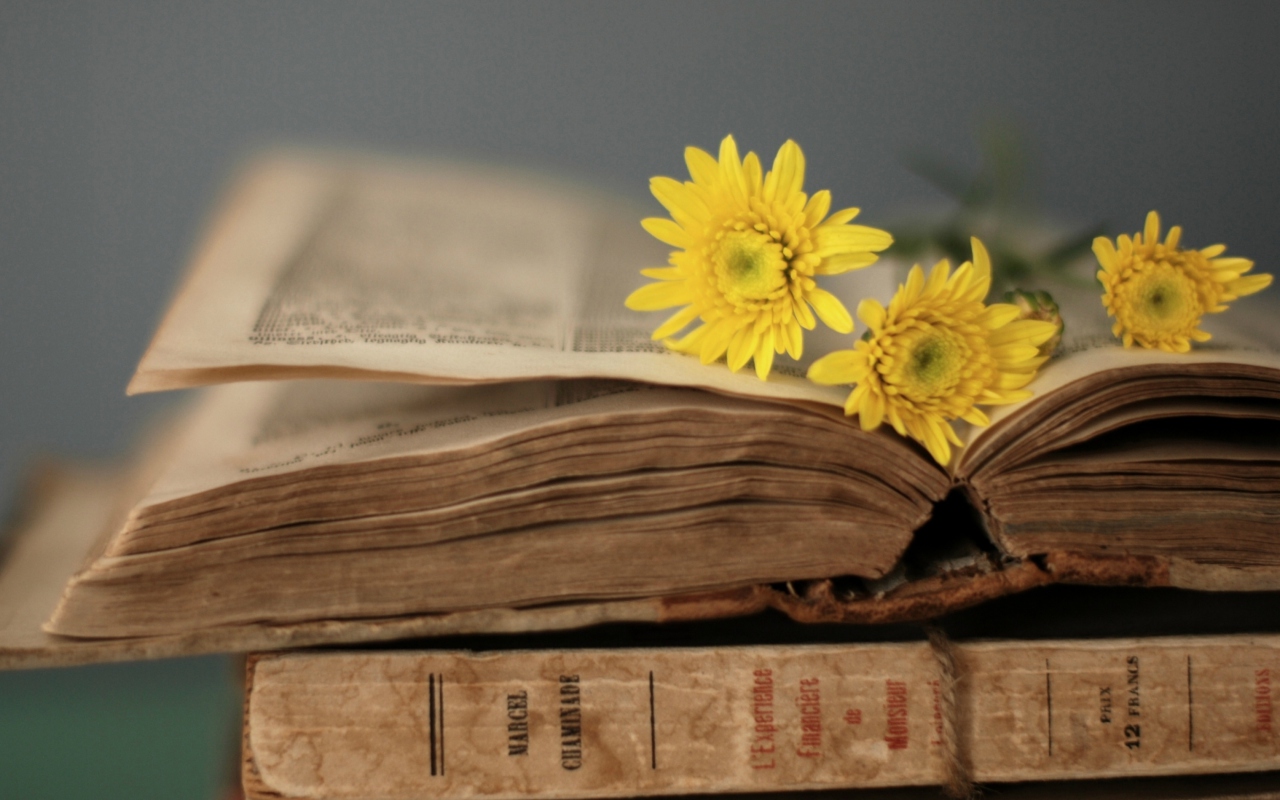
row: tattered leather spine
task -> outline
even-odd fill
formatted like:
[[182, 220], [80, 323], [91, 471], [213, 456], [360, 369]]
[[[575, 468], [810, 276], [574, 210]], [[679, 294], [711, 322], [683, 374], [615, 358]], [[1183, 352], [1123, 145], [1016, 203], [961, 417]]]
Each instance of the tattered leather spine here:
[[883, 624], [932, 620], [997, 598], [1052, 584], [1108, 586], [1159, 586], [1184, 585], [1188, 588], [1229, 588], [1234, 576], [1215, 587], [1171, 582], [1169, 559], [1146, 556], [1104, 556], [1067, 552], [1051, 552], [1024, 559], [977, 561], [970, 567], [906, 581], [891, 590], [882, 593], [842, 592], [831, 579], [808, 581], [784, 591], [770, 585], [756, 585], [733, 590], [661, 598], [658, 619], [663, 622], [698, 620], [753, 614], [772, 607], [801, 623], [824, 623]]

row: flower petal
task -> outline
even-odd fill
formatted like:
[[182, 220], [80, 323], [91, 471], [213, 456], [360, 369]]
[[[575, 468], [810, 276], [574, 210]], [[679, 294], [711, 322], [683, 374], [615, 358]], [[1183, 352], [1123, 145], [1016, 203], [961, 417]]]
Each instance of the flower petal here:
[[857, 413], [863, 398], [868, 391], [868, 386], [865, 384], [860, 384], [855, 387], [846, 400], [844, 407], [844, 412], [846, 416], [853, 416]]
[[1100, 236], [1093, 239], [1093, 251], [1100, 265], [1108, 272], [1116, 270], [1119, 261], [1119, 256], [1114, 245], [1109, 238]]
[[733, 324], [727, 320], [720, 320], [710, 325], [702, 341], [699, 355], [703, 364], [709, 364], [715, 361], [725, 354], [734, 332]]
[[685, 149], [685, 159], [690, 175], [695, 183], [709, 188], [713, 187], [719, 182], [720, 174], [720, 165], [710, 154], [699, 148], [691, 146]]
[[1038, 347], [1018, 342], [992, 347], [990, 351], [992, 357], [1005, 364], [1013, 364], [1035, 358], [1039, 352]]
[[734, 333], [727, 350], [727, 362], [731, 372], [737, 372], [751, 359], [756, 340], [751, 327], [745, 326], [740, 328]]
[[1020, 309], [1015, 305], [1003, 303], [989, 305], [974, 321], [979, 325], [991, 330], [998, 329], [1017, 319], [1021, 313]]
[[744, 174], [743, 163], [739, 155], [736, 143], [732, 135], [728, 135], [722, 141], [720, 145], [718, 162], [719, 180], [728, 190], [735, 202], [746, 203], [749, 192], [747, 175]]
[[923, 290], [923, 294], [929, 296], [935, 295], [942, 291], [947, 285], [949, 274], [949, 265], [945, 262], [938, 262], [931, 272]]
[[1033, 380], [1036, 375], [1008, 372], [998, 373], [992, 388], [1005, 390], [1010, 389], [1021, 389]]
[[708, 323], [704, 323], [696, 328], [688, 334], [677, 340], [668, 340], [664, 343], [671, 349], [680, 352], [695, 355], [700, 351], [702, 341], [705, 337], [707, 332], [712, 326]]
[[994, 331], [989, 335], [988, 342], [991, 347], [997, 347], [1005, 344], [1020, 343], [1039, 345], [1051, 338], [1058, 328], [1052, 323], [1038, 320], [1025, 319], [1014, 321]]
[[808, 227], [815, 227], [821, 223], [829, 211], [831, 203], [831, 194], [829, 190], [820, 190], [810, 198], [804, 210], [806, 220]]
[[1228, 291], [1239, 297], [1250, 295], [1268, 287], [1272, 283], [1273, 275], [1265, 273], [1241, 276], [1227, 285]]
[[1160, 219], [1158, 214], [1154, 209], [1147, 214], [1144, 229], [1144, 242], [1147, 244], [1155, 244], [1159, 242], [1160, 223]]
[[871, 298], [861, 300], [857, 308], [857, 317], [870, 328], [873, 333], [878, 333], [883, 326], [887, 315], [886, 311], [879, 301]]
[[853, 320], [847, 309], [834, 295], [820, 288], [814, 288], [807, 293], [807, 301], [812, 305], [818, 316], [827, 326], [839, 333], [850, 333], [853, 329]]
[[775, 354], [775, 337], [774, 330], [771, 326], [760, 339], [754, 359], [757, 376], [761, 380], [767, 380]]
[[651, 339], [656, 340], [665, 339], [673, 335], [698, 318], [699, 314], [696, 306], [690, 305], [675, 313], [653, 332]]
[[686, 285], [684, 281], [663, 281], [646, 285], [634, 291], [626, 299], [625, 304], [627, 308], [638, 311], [653, 311], [693, 302], [693, 294]]
[[824, 258], [846, 252], [859, 251], [879, 252], [893, 244], [893, 238], [887, 231], [860, 225], [842, 225], [833, 227], [829, 226], [821, 226], [814, 230], [815, 248], [815, 255]]
[[803, 184], [805, 165], [803, 153], [795, 142], [789, 139], [782, 145], [777, 154], [772, 168], [765, 178], [763, 197], [766, 202], [775, 202], [786, 203], [791, 196], [800, 192]]
[[981, 282], [975, 272], [972, 261], [965, 261], [958, 266], [948, 281], [948, 291], [952, 300], [961, 303], [980, 302], [985, 296], [985, 291]]
[[822, 223], [822, 227], [834, 227], [841, 226], [855, 218], [860, 213], [860, 209], [855, 207], [850, 207], [838, 211], [833, 214]]
[[850, 252], [834, 255], [823, 259], [814, 270], [814, 274], [825, 275], [835, 275], [868, 266], [876, 262], [880, 258], [877, 254], [869, 252]]
[[971, 245], [973, 256], [973, 262], [975, 275], [981, 280], [984, 275], [989, 283], [992, 266], [989, 253], [981, 241], [976, 237], [971, 237]]
[[798, 302], [793, 305], [794, 317], [801, 327], [806, 330], [813, 330], [816, 326], [816, 320], [808, 304], [803, 302]]
[[654, 217], [641, 220], [642, 226], [648, 233], [664, 243], [682, 249], [688, 249], [694, 242], [685, 229], [672, 220], [666, 218]]
[[797, 321], [793, 319], [783, 327], [787, 340], [786, 351], [791, 358], [798, 360], [803, 356], [803, 330]]
[[708, 220], [710, 213], [705, 203], [686, 185], [664, 176], [658, 176], [651, 179], [650, 186], [652, 194], [669, 211], [676, 222], [686, 227], [696, 227]]
[[753, 152], [749, 152], [744, 158], [742, 164], [742, 170], [746, 184], [747, 190], [751, 195], [757, 195], [761, 193], [762, 189], [762, 168], [758, 156]]
[[643, 276], [660, 280], [680, 280], [684, 278], [683, 272], [678, 267], [655, 267], [653, 268], [645, 268], [640, 271]]
[[884, 419], [885, 409], [884, 397], [878, 392], [873, 390], [867, 392], [863, 397], [858, 411], [860, 426], [863, 431], [871, 431], [876, 429]]
[[1222, 271], [1234, 272], [1241, 274], [1248, 271], [1254, 266], [1254, 262], [1250, 259], [1239, 257], [1230, 257], [1228, 258], [1217, 258], [1210, 261], [1210, 266], [1215, 272]]
[[823, 385], [837, 385], [852, 384], [858, 381], [859, 377], [866, 370], [866, 360], [864, 355], [854, 350], [838, 350], [820, 358], [808, 368], [807, 379]]
[[[901, 287], [894, 299], [896, 302], [901, 297], [901, 305], [906, 306], [912, 305], [917, 301], [925, 283], [923, 269], [918, 265], [914, 265], [909, 272], [905, 285]], [[947, 264], [945, 258], [938, 266]]]
[[950, 460], [951, 452], [951, 447], [941, 430], [942, 426], [949, 427], [947, 423], [941, 419], [927, 418], [921, 421], [920, 427], [923, 434], [923, 444], [930, 453], [940, 465], [946, 466]]

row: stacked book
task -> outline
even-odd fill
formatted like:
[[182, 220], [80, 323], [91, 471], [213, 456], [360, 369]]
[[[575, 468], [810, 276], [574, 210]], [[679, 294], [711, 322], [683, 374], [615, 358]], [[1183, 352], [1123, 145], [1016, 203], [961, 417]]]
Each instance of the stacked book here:
[[[944, 469], [920, 446], [883, 429], [865, 433], [841, 413], [846, 392], [804, 380], [806, 362], [776, 363], [767, 382], [671, 352], [650, 339], [650, 321], [623, 307], [643, 268], [665, 262], [666, 250], [640, 230], [636, 209], [582, 188], [490, 169], [294, 151], [255, 160], [232, 185], [129, 388], [135, 393], [205, 386], [184, 411], [158, 426], [128, 471], [69, 469], [45, 476], [0, 571], [0, 665], [14, 668], [216, 652], [248, 652], [243, 777], [250, 798], [578, 797], [843, 787], [942, 786], [954, 795], [986, 782], [1254, 772], [1232, 792], [1280, 783], [1280, 738], [1271, 716], [1280, 640], [1263, 622], [1251, 635], [1080, 640], [928, 641], [593, 648], [592, 625], [693, 622], [767, 613], [805, 623], [917, 623], [1052, 584], [1175, 588], [1244, 597], [1268, 609], [1280, 584], [1280, 340], [1271, 321], [1243, 313], [1215, 321], [1213, 345], [1177, 355], [1118, 347], [1094, 290], [1065, 287], [1055, 293], [1070, 322], [1061, 354], [1040, 371], [1033, 400], [999, 408], [989, 427], [965, 429], [959, 454]], [[901, 278], [890, 264], [844, 275], [844, 295], [884, 295]], [[509, 649], [439, 650], [428, 637], [511, 634]], [[575, 630], [577, 646], [518, 650], [527, 633]]]

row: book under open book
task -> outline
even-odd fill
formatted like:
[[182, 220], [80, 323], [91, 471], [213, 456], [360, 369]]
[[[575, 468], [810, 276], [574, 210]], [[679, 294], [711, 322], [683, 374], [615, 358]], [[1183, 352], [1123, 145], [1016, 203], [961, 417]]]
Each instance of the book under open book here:
[[[491, 651], [355, 651], [266, 654], [249, 657], [243, 739], [243, 780], [249, 798], [494, 798], [623, 797], [941, 784], [949, 797], [972, 797], [971, 781], [987, 783], [1256, 771], [1259, 790], [1280, 787], [1280, 742], [1274, 734], [1271, 687], [1280, 640], [1274, 635], [948, 643], [944, 640], [866, 644]], [[1150, 785], [1131, 781], [1127, 797], [1163, 796]], [[1076, 784], [1074, 797], [1096, 797], [1097, 784]], [[988, 792], [1006, 797], [1007, 785], [988, 787]]]
[[[684, 619], [748, 613], [772, 605], [802, 620], [883, 621], [920, 618], [1050, 582], [1123, 583], [1234, 590], [1280, 589], [1280, 339], [1258, 313], [1265, 296], [1206, 322], [1215, 339], [1187, 355], [1123, 349], [1110, 337], [1096, 291], [1069, 287], [1054, 290], [1068, 323], [1063, 353], [1043, 368], [1029, 401], [997, 409], [988, 428], [963, 428], [964, 445], [948, 470], [892, 431], [863, 432], [839, 410], [847, 391], [803, 381], [804, 362], [779, 362], [768, 381], [666, 351], [621, 300], [642, 281], [637, 270], [666, 260], [627, 205], [551, 181], [454, 166], [293, 152], [259, 159], [238, 178], [197, 253], [194, 266], [133, 379], [133, 392], [227, 383], [204, 391], [189, 414], [148, 451], [113, 524], [68, 586], [45, 630], [60, 636], [96, 639], [209, 635], [228, 650], [270, 646], [282, 630], [308, 631], [304, 641], [356, 641], [435, 631], [501, 630], [578, 625], [610, 619]], [[879, 265], [837, 278], [830, 287], [848, 301], [893, 291], [895, 266]], [[817, 335], [805, 342], [809, 360], [850, 343]]]

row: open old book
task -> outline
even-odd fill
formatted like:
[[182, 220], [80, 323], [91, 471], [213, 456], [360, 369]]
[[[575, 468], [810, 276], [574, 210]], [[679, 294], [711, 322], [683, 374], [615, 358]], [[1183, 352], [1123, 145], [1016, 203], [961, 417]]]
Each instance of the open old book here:
[[[387, 638], [415, 632], [521, 629], [621, 619], [711, 618], [777, 606], [798, 619], [875, 621], [919, 618], [1049, 582], [1128, 583], [1234, 590], [1280, 589], [1280, 337], [1242, 302], [1228, 318], [1207, 321], [1215, 339], [1185, 356], [1121, 348], [1110, 336], [1096, 291], [1056, 291], [1068, 324], [1064, 353], [1041, 370], [1032, 400], [998, 409], [989, 428], [965, 430], [966, 445], [948, 470], [892, 432], [864, 433], [839, 410], [848, 391], [805, 382], [805, 363], [779, 363], [768, 381], [667, 351], [647, 336], [654, 323], [622, 306], [644, 267], [665, 262], [665, 249], [641, 230], [636, 209], [577, 188], [470, 167], [292, 152], [259, 159], [235, 182], [130, 387], [134, 393], [224, 383], [204, 391], [189, 416], [150, 453], [118, 515], [64, 593], [45, 630], [64, 636], [103, 639], [222, 632], [224, 646], [239, 631], [308, 630], [308, 642]], [[827, 285], [848, 301], [892, 293], [895, 266], [878, 264]], [[811, 335], [805, 357], [813, 359], [850, 342]]]

